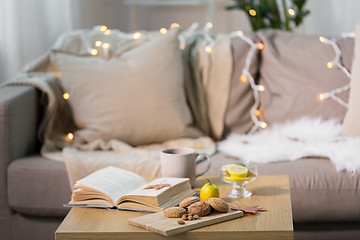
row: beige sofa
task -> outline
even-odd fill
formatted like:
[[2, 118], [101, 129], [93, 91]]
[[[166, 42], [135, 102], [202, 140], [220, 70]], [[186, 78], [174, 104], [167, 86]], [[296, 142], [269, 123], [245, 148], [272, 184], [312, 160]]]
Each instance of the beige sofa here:
[[[37, 139], [37, 130], [43, 114], [43, 109], [39, 103], [40, 91], [30, 86], [7, 86], [0, 88], [0, 167], [1, 171], [0, 192], [0, 233], [1, 239], [53, 239], [55, 231], [69, 210], [62, 205], [70, 200], [71, 193], [66, 169], [64, 163], [48, 160], [41, 156], [39, 152], [41, 144]], [[334, 166], [328, 159], [318, 158], [307, 158], [294, 161], [285, 161], [276, 163], [260, 164], [259, 169], [259, 174], [284, 174], [290, 176], [291, 195], [295, 234], [295, 239], [360, 239], [360, 173], [337, 172]], [[239, 39], [234, 39], [232, 45], [234, 63], [232, 83], [228, 106], [224, 121], [224, 136], [233, 132], [243, 133], [245, 129], [250, 129], [249, 116], [244, 117], [248, 112], [239, 106], [252, 94], [237, 87], [238, 77], [241, 73], [244, 56], [247, 50]], [[274, 31], [265, 31], [258, 35], [270, 52], [270, 44], [284, 40], [283, 33]], [[252, 63], [252, 70], [257, 79], [266, 78], [266, 73], [261, 73], [267, 63], [263, 52]], [[213, 164], [207, 175], [219, 175], [219, 161], [228, 157], [218, 151], [213, 157]], [[284, 33], [286, 37], [293, 39], [299, 38], [301, 43], [308, 39], [310, 46], [317, 37], [301, 36]], [[303, 114], [291, 112], [291, 117], [296, 118], [295, 114]], [[347, 44], [352, 48], [352, 44], [350, 40]], [[300, 51], [305, 51], [303, 47], [299, 46]], [[298, 74], [304, 71], [300, 69]]]

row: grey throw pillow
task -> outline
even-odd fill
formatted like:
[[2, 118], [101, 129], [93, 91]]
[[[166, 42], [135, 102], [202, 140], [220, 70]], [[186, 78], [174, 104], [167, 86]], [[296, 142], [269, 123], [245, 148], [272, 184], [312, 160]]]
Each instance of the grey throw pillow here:
[[[275, 30], [262, 30], [257, 33], [265, 47], [262, 53], [262, 58], [260, 68], [260, 84], [265, 86], [265, 91], [260, 93], [261, 105], [262, 119], [268, 123], [281, 122], [296, 119], [303, 116], [330, 118], [338, 118], [343, 120], [347, 109], [331, 99], [320, 101], [319, 97], [320, 93], [327, 92], [336, 88], [341, 87], [349, 83], [349, 79], [342, 71], [335, 67], [328, 69], [327, 62], [332, 61], [335, 56], [335, 52], [331, 46], [320, 42], [318, 36], [297, 34]], [[351, 64], [353, 56], [353, 39], [338, 39], [338, 44], [342, 52], [342, 61], [347, 69], [351, 69]], [[348, 101], [349, 91], [338, 96], [346, 102]]]

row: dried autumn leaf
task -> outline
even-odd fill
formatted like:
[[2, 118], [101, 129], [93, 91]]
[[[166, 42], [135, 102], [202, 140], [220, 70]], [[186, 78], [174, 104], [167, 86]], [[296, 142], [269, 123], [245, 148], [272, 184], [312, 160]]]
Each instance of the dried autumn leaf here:
[[159, 190], [165, 187], [167, 187], [171, 188], [172, 186], [169, 184], [157, 184], [155, 185], [150, 185], [145, 187], [144, 189], [152, 189]]
[[235, 211], [243, 211], [245, 213], [252, 214], [256, 214], [258, 212], [268, 211], [264, 209], [257, 206], [243, 206], [235, 205], [231, 205], [230, 208], [231, 209]]

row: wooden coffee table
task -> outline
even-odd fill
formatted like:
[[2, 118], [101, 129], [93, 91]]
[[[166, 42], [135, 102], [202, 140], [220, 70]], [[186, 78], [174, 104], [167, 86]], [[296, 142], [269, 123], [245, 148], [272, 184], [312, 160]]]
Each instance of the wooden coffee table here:
[[[220, 177], [213, 177], [209, 179], [220, 187], [220, 197], [230, 202], [235, 202], [240, 205], [247, 206], [257, 205], [268, 210], [254, 215], [245, 215], [244, 217], [193, 230], [168, 237], [163, 236], [128, 224], [128, 219], [145, 215], [146, 213], [100, 209], [82, 208], [72, 208], [55, 233], [55, 240], [84, 239], [177, 239], [181, 240], [188, 239], [202, 239], [206, 240], [221, 239], [293, 239], [293, 228], [289, 181], [288, 176], [259, 176], [257, 180], [252, 183], [248, 184], [247, 189], [253, 192], [253, 196], [248, 198], [234, 199], [227, 198], [226, 193], [232, 189], [232, 186], [221, 181]], [[208, 181], [203, 177], [197, 180], [196, 188], [199, 188]]]

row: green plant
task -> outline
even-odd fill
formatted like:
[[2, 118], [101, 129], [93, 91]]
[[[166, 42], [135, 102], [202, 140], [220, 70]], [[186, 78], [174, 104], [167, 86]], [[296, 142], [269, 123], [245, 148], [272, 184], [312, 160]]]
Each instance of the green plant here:
[[237, 9], [242, 10], [246, 12], [249, 18], [250, 23], [252, 27], [253, 31], [264, 28], [272, 28], [281, 29], [289, 31], [292, 31], [294, 25], [296, 27], [301, 24], [305, 16], [307, 16], [311, 11], [304, 9], [304, 5], [306, 4], [307, 0], [290, 0], [290, 8], [287, 7], [286, 0], [282, 0], [281, 2], [277, 0], [233, 0], [232, 5], [226, 7], [227, 10], [232, 10]]

